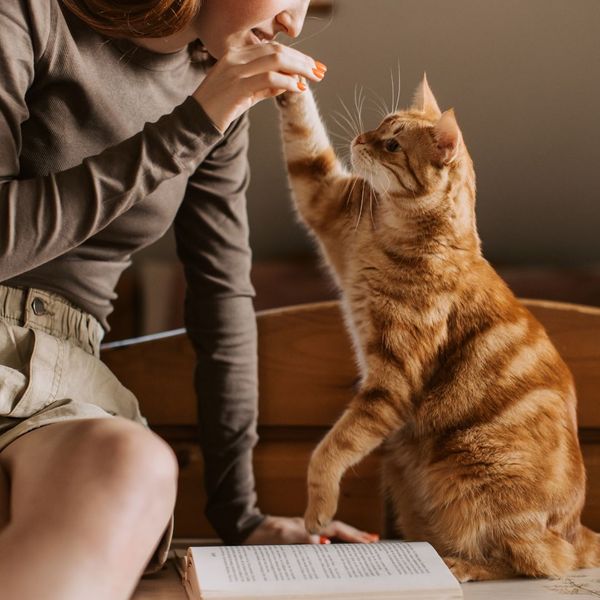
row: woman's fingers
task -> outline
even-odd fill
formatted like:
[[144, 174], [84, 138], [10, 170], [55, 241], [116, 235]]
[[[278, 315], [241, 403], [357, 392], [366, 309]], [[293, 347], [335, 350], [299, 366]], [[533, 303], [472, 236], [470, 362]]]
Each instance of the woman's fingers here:
[[322, 80], [327, 69], [324, 64], [294, 49], [275, 42], [271, 42], [244, 48], [232, 50], [224, 59], [231, 66], [235, 68], [241, 77], [248, 77], [263, 72], [271, 70], [300, 75], [317, 82]]
[[255, 45], [232, 49], [227, 54], [230, 61], [238, 64], [250, 62], [258, 58], [275, 53], [283, 54], [291, 59], [299, 62], [304, 61], [312, 68], [317, 67], [322, 64], [305, 54], [296, 49], [274, 41]]
[[320, 533], [323, 535], [329, 537], [334, 537], [346, 542], [365, 543], [371, 543], [379, 540], [379, 535], [362, 531], [340, 521], [333, 521]]
[[238, 67], [239, 72], [242, 77], [251, 77], [258, 74], [272, 71], [292, 75], [302, 76], [315, 82], [320, 82], [324, 77], [324, 71], [318, 69], [314, 61], [305, 57], [300, 58], [283, 52], [274, 52], [257, 58]]
[[244, 79], [242, 83], [244, 87], [244, 92], [256, 102], [265, 98], [274, 96], [283, 91], [299, 92], [303, 91], [301, 82], [294, 76], [272, 71], [262, 73]]
[[306, 89], [305, 80], [317, 82], [324, 78], [326, 67], [317, 61], [294, 49], [276, 43], [270, 42], [241, 48], [233, 48], [212, 67], [193, 95], [219, 130], [224, 132], [232, 121], [259, 101], [278, 95], [286, 91], [301, 92]]

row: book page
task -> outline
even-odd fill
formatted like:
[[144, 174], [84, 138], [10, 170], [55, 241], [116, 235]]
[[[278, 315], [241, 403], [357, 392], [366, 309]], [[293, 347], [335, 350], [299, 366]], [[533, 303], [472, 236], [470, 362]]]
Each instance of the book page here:
[[236, 592], [245, 597], [274, 597], [306, 595], [318, 596], [327, 594], [363, 597], [367, 593], [378, 593], [378, 598], [412, 592], [444, 590], [449, 592], [448, 598], [462, 598], [459, 584], [434, 550], [428, 543], [410, 543], [393, 541], [368, 544], [227, 546], [190, 548], [203, 598], [234, 597]]

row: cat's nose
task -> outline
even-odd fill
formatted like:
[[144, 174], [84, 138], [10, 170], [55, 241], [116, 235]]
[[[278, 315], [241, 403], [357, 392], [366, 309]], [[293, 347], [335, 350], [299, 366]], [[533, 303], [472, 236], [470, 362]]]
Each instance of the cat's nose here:
[[355, 144], [358, 145], [363, 145], [367, 143], [367, 138], [365, 134], [360, 134], [355, 140]]

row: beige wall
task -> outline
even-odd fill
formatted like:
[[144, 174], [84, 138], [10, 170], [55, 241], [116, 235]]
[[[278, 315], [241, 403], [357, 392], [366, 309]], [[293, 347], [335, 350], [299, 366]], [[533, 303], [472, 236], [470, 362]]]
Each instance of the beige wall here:
[[[454, 106], [478, 174], [478, 222], [486, 256], [499, 262], [580, 263], [600, 260], [600, 0], [336, 0], [336, 10], [328, 27], [328, 18], [308, 21], [303, 37], [326, 28], [323, 32], [297, 46], [329, 66], [326, 80], [317, 89], [319, 103], [330, 129], [340, 132], [330, 115], [341, 108], [338, 96], [352, 103], [355, 84], [371, 87], [387, 99], [391, 97], [390, 74], [399, 60], [402, 74], [402, 105], [408, 103], [424, 69], [442, 108]], [[253, 109], [251, 163], [253, 175], [248, 199], [254, 252], [257, 258], [287, 256], [310, 251], [311, 244], [291, 213], [281, 156], [276, 111], [269, 102]], [[173, 250], [170, 236], [145, 254], [169, 255]], [[371, 126], [378, 118], [373, 109], [364, 115]]]

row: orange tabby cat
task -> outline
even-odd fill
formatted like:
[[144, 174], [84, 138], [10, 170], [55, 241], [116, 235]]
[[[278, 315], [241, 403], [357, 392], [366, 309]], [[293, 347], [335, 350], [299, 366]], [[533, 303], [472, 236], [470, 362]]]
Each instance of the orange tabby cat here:
[[[347, 469], [384, 442], [383, 480], [386, 496], [393, 509], [395, 530], [406, 539], [430, 541], [460, 581], [526, 576], [557, 576], [569, 569], [600, 565], [599, 536], [579, 523], [585, 492], [585, 472], [577, 436], [575, 391], [571, 374], [541, 326], [483, 258], [475, 221], [475, 173], [452, 109], [442, 113], [424, 77], [410, 109], [388, 115], [376, 130], [361, 134], [352, 143], [353, 173], [347, 172], [332, 149], [311, 92], [278, 97], [288, 170], [298, 213], [314, 234], [342, 294], [342, 302], [361, 374], [360, 389], [336, 424], [314, 451], [308, 471], [308, 506], [304, 517], [308, 531], [318, 533], [336, 513], [340, 480]], [[374, 203], [362, 210], [372, 194]]]

